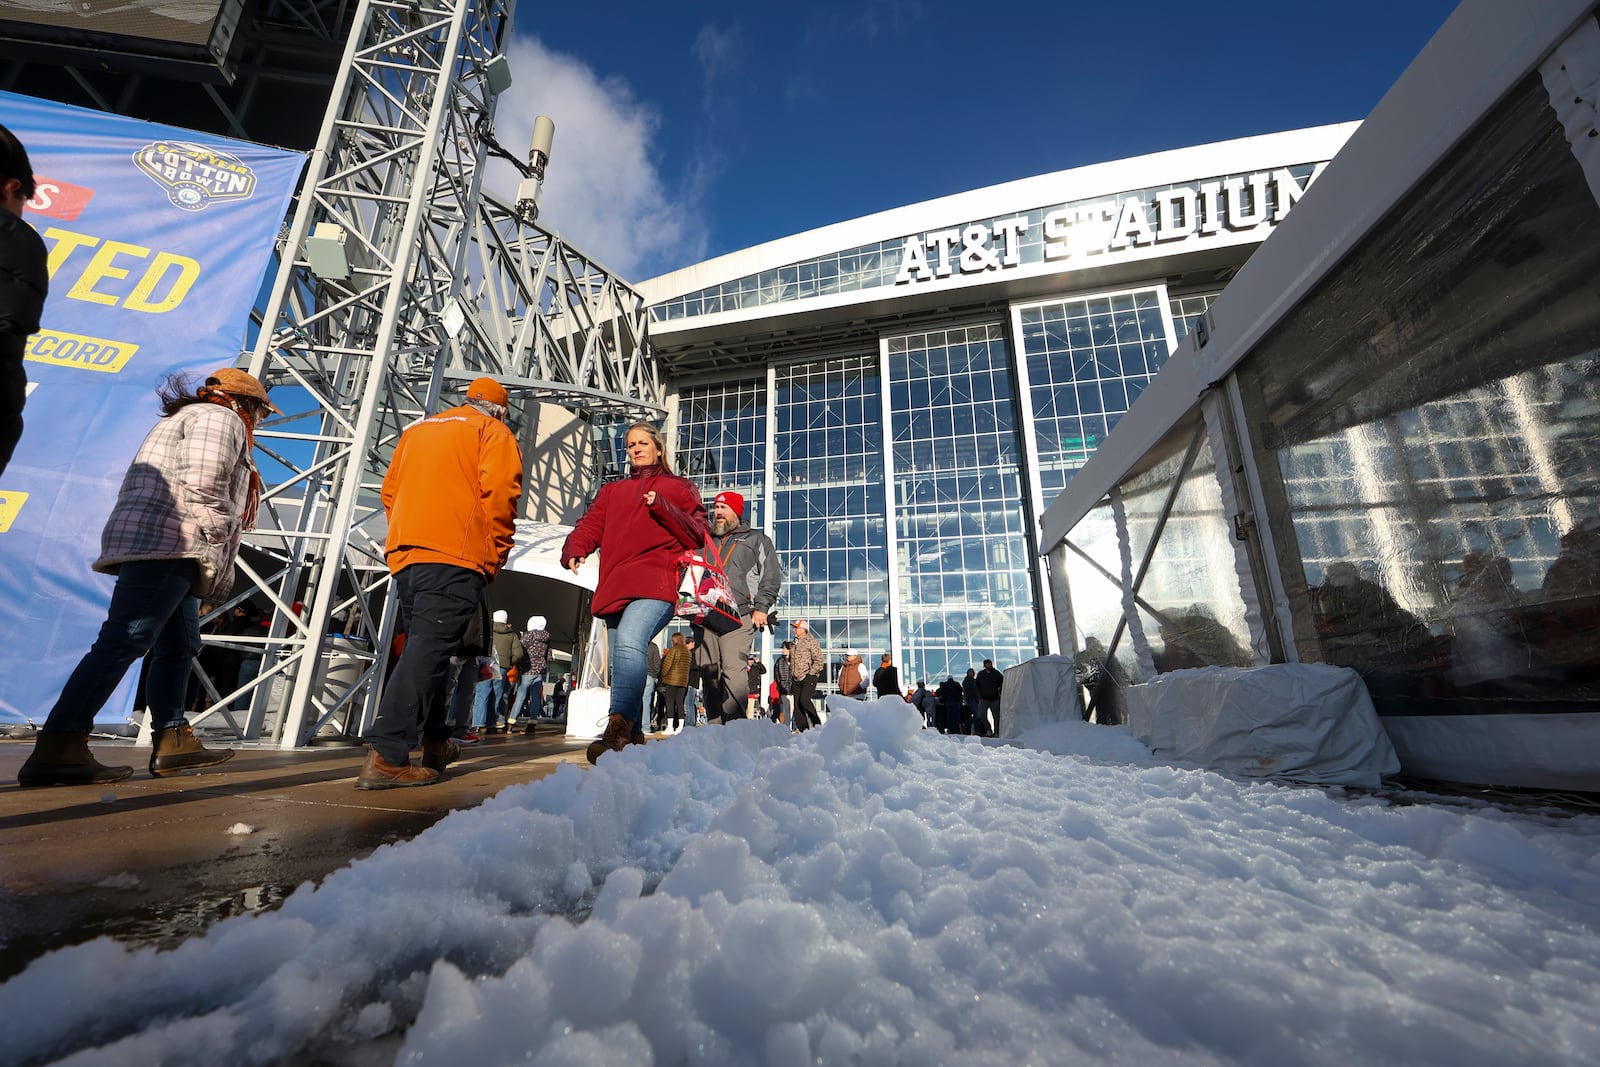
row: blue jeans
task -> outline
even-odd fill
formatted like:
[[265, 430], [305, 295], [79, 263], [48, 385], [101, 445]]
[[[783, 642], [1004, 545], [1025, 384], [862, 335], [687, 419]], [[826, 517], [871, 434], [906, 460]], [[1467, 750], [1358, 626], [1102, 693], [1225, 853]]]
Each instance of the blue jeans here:
[[[258, 676], [262, 660], [261, 656], [246, 653], [242, 658], [235, 687], [243, 686], [252, 681]], [[231, 705], [232, 710], [248, 710], [254, 694], [250, 691], [234, 699]]]
[[363, 742], [371, 746], [386, 763], [405, 765], [420, 733], [430, 742], [448, 738], [452, 729], [447, 721], [445, 688], [450, 668], [450, 659], [458, 650], [467, 627], [478, 606], [485, 582], [481, 573], [445, 564], [410, 564], [395, 576], [393, 585], [398, 600], [400, 623], [408, 635], [402, 654], [385, 686], [379, 709]]
[[610, 713], [623, 715], [636, 729], [640, 724], [644, 686], [648, 674], [648, 644], [660, 633], [672, 616], [674, 605], [663, 600], [639, 599], [629, 602], [622, 612], [605, 617], [610, 653]]
[[[520, 678], [510, 707], [509, 718], [537, 718], [542, 712], [542, 695], [543, 677], [539, 675], [525, 675]], [[533, 700], [525, 710], [524, 705], [531, 690]]]
[[644, 686], [641, 709], [642, 717], [649, 722], [653, 717], [653, 703], [658, 683], [658, 679], [647, 674]]
[[92, 729], [95, 715], [103, 708], [133, 663], [151, 652], [144, 688], [151, 730], [185, 725], [184, 706], [192, 660], [201, 648], [198, 598], [189, 593], [198, 575], [199, 563], [191, 559], [128, 562], [121, 565], [105, 620], [93, 645], [71, 674], [40, 732], [85, 733]]
[[494, 727], [501, 717], [506, 686], [503, 677], [495, 679], [482, 679], [477, 683], [475, 692], [472, 723], [474, 727]]

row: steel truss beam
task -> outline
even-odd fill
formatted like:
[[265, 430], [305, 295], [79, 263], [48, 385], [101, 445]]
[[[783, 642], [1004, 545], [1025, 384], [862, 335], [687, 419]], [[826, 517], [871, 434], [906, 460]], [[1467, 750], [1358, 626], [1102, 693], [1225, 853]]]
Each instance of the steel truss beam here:
[[[509, 37], [514, 0], [363, 0], [292, 223], [279, 250], [280, 265], [248, 369], [268, 384], [284, 413], [257, 428], [258, 457], [266, 483], [260, 529], [247, 536], [236, 593], [207, 618], [216, 618], [247, 597], [273, 605], [270, 631], [211, 642], [262, 656], [259, 675], [233, 691], [218, 693], [201, 671], [217, 717], [243, 737], [270, 736], [284, 748], [304, 744], [336, 717], [353, 732], [377, 707], [393, 613], [384, 558], [384, 518], [377, 492], [399, 432], [483, 373], [499, 378], [512, 394], [513, 428], [534, 403], [560, 404], [597, 423], [664, 412], [662, 385], [647, 348], [645, 305], [637, 293], [555, 235], [517, 220], [513, 210], [484, 193], [481, 182], [495, 104], [483, 68]], [[306, 240], [322, 222], [342, 227], [348, 278], [319, 276], [312, 271]], [[235, 698], [251, 701], [243, 723], [225, 710]], [[358, 640], [338, 643], [325, 636], [333, 628]]]

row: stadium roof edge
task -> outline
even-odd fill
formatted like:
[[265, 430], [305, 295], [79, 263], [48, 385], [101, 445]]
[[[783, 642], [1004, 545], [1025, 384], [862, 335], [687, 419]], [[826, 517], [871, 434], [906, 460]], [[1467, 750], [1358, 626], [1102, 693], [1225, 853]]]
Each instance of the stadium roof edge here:
[[[776, 267], [875, 241], [891, 240], [961, 222], [1085, 198], [1250, 169], [1261, 166], [1329, 159], [1357, 128], [1360, 122], [1344, 122], [1207, 143], [1081, 166], [948, 195], [831, 224], [725, 254], [634, 284], [649, 305]], [[659, 323], [653, 329], [671, 329], [671, 324]]]

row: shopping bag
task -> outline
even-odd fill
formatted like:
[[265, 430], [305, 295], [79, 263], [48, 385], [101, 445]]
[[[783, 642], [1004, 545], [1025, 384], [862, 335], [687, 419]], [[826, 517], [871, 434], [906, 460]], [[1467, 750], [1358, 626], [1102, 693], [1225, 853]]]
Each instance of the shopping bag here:
[[675, 614], [719, 634], [730, 632], [742, 624], [725, 570], [714, 546], [709, 541], [702, 549], [682, 552], [678, 561], [680, 579]]

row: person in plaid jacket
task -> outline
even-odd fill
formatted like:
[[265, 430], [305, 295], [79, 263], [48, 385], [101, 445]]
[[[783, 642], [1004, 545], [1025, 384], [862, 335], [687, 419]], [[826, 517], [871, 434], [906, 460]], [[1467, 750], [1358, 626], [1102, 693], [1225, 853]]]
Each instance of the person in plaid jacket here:
[[795, 633], [791, 661], [794, 683], [795, 725], [798, 730], [803, 731], [821, 723], [813, 703], [813, 693], [825, 667], [825, 660], [818, 642], [812, 634], [807, 620], [798, 619], [791, 622]]
[[86, 745], [95, 718], [133, 663], [152, 653], [145, 685], [153, 743], [149, 772], [157, 777], [226, 761], [233, 751], [205, 749], [183, 715], [191, 661], [200, 649], [199, 604], [225, 600], [233, 582], [233, 565], [242, 531], [253, 528], [262, 486], [252, 460], [254, 427], [274, 408], [259, 380], [230, 366], [216, 371], [196, 390], [182, 374], [169, 377], [158, 392], [163, 418], [142, 442], [127, 471], [102, 534], [102, 552], [92, 568], [116, 576], [107, 617], [93, 645], [70, 676], [17, 777], [23, 786], [103, 784], [129, 778], [132, 767], [100, 765]]

